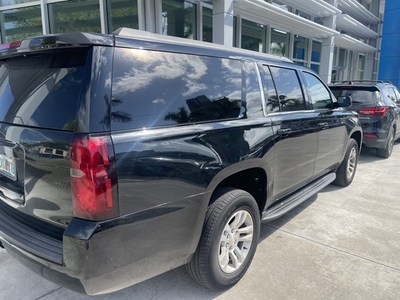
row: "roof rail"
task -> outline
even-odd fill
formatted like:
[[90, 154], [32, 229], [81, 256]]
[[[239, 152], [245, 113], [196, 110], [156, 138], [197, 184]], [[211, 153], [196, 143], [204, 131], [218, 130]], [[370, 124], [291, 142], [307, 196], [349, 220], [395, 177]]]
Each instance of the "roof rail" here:
[[363, 83], [367, 83], [384, 84], [393, 84], [389, 81], [381, 80], [346, 80], [344, 81], [333, 81], [330, 83], [335, 84], [346, 84]]
[[161, 34], [153, 33], [146, 31], [129, 28], [121, 27], [112, 32], [113, 36], [128, 37], [139, 39], [151, 40], [158, 41], [180, 45], [194, 46], [212, 49], [219, 50], [223, 47], [238, 54], [250, 55], [254, 57], [261, 56], [280, 61], [293, 63], [293, 61], [285, 57], [278, 56], [270, 54], [256, 52], [239, 48], [224, 46], [218, 44], [205, 42], [197, 40], [188, 39], [179, 37], [171, 36]]

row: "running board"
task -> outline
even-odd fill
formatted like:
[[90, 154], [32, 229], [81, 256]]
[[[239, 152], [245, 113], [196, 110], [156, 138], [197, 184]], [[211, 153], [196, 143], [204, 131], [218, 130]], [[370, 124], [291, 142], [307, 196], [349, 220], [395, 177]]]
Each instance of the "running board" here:
[[270, 208], [262, 214], [262, 222], [266, 222], [271, 221], [280, 217], [309, 198], [314, 195], [334, 181], [336, 177], [336, 173], [330, 173], [319, 179], [293, 195], [279, 203], [277, 203]]

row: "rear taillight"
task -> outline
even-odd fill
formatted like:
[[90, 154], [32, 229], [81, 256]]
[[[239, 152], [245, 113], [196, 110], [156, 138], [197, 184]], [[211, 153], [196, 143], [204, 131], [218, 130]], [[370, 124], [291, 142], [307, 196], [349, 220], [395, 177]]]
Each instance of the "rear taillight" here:
[[360, 114], [366, 115], [370, 115], [385, 116], [388, 111], [389, 111], [389, 107], [383, 106], [382, 107], [378, 107], [366, 108], [360, 110], [359, 113]]
[[116, 183], [116, 179], [114, 163], [110, 158], [114, 157], [113, 149], [110, 137], [102, 136], [76, 135], [72, 141], [70, 158], [71, 168], [71, 186], [74, 215], [77, 217], [92, 220], [100, 220], [114, 217], [118, 215], [118, 203], [116, 193], [113, 193], [113, 187]]

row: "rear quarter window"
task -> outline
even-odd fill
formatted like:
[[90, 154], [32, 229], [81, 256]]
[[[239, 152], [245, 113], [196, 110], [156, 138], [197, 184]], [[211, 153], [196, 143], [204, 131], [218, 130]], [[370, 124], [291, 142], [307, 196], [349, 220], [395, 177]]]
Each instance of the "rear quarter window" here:
[[80, 97], [82, 83], [84, 79], [85, 67], [88, 53], [88, 49], [81, 49], [77, 50], [65, 50], [61, 52], [36, 55], [30, 55], [11, 58], [0, 62], [0, 121], [15, 124], [25, 125], [35, 127], [73, 130], [76, 117], [78, 104]]
[[116, 48], [115, 52], [112, 91], [112, 100], [111, 125], [113, 130], [118, 130], [169, 125], [184, 124], [227, 119], [237, 118], [241, 115], [242, 107], [241, 91], [242, 81], [241, 63], [239, 60], [146, 50], [136, 49], [124, 49]]

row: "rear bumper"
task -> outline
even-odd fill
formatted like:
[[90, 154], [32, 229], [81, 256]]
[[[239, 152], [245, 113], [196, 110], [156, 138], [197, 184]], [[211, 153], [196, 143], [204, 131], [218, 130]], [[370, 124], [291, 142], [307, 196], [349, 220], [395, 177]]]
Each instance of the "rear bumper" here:
[[387, 140], [385, 136], [385, 138], [369, 138], [364, 136], [363, 138], [363, 142], [364, 146], [368, 147], [369, 148], [385, 148]]
[[197, 205], [202, 202], [196, 197], [192, 197], [197, 199], [186, 200], [186, 206], [160, 207], [107, 221], [99, 222], [87, 221], [75, 218], [71, 220], [63, 235], [62, 248], [62, 264], [55, 263], [28, 251], [19, 245], [14, 244], [11, 238], [5, 234], [4, 229], [0, 225], [0, 239], [7, 251], [27, 267], [52, 282], [77, 292], [92, 295], [107, 293], [121, 289], [148, 279], [186, 263], [196, 248], [203, 224], [204, 212]]

